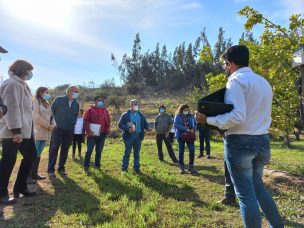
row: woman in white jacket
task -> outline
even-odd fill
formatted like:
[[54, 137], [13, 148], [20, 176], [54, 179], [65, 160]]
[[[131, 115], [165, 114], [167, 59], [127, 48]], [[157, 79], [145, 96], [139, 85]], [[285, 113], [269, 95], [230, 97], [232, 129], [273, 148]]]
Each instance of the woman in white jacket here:
[[36, 192], [31, 192], [27, 187], [26, 180], [36, 156], [36, 152], [35, 143], [33, 135], [32, 97], [31, 96], [31, 92], [26, 82], [26, 81], [31, 79], [33, 75], [32, 73], [33, 67], [29, 62], [22, 60], [17, 60], [9, 67], [9, 78], [3, 82], [0, 88], [0, 95], [7, 107], [7, 113], [0, 121], [0, 138], [2, 138], [2, 158], [0, 162], [0, 202], [6, 204], [11, 204], [16, 202], [16, 199], [10, 198], [7, 189], [10, 177], [17, 158], [18, 151], [22, 154], [23, 158], [20, 165], [16, 181], [14, 187], [14, 197], [18, 198], [21, 194], [25, 196], [34, 196]]
[[51, 110], [49, 100], [51, 96], [50, 95], [48, 88], [44, 87], [39, 87], [36, 92], [35, 98], [33, 102], [34, 120], [34, 125], [35, 141], [37, 153], [37, 157], [33, 165], [28, 179], [28, 183], [34, 183], [38, 180], [43, 180], [47, 177], [38, 175], [38, 170], [42, 152], [46, 144], [46, 142], [50, 140], [52, 131], [55, 127], [55, 123]]

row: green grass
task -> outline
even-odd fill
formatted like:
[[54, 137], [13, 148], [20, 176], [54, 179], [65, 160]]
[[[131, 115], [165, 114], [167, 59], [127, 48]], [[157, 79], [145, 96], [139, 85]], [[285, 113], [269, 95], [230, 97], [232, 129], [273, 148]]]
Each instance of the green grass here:
[[291, 145], [292, 145], [290, 149], [289, 149], [282, 147], [282, 143], [278, 142], [273, 142], [272, 145], [272, 155], [271, 162], [269, 167], [273, 169], [277, 169], [304, 176], [304, 143], [300, 141], [293, 141]]
[[[241, 220], [238, 207], [223, 206], [216, 202], [222, 198], [224, 193], [223, 152], [223, 145], [219, 142], [212, 142], [212, 155], [218, 159], [196, 159], [195, 163], [199, 172], [197, 176], [178, 174], [178, 167], [171, 163], [165, 149], [165, 158], [166, 162], [162, 163], [158, 161], [155, 142], [151, 139], [146, 139], [143, 144], [141, 152], [141, 169], [145, 175], [137, 176], [131, 172], [122, 175], [120, 166], [123, 153], [123, 142], [119, 140], [113, 140], [107, 139], [102, 158], [102, 170], [97, 170], [92, 167], [90, 176], [84, 175], [82, 167], [83, 159], [72, 160], [69, 155], [67, 167], [68, 176], [39, 182], [39, 195], [32, 199], [22, 199], [12, 209], [11, 216], [4, 220], [0, 220], [0, 227], [242, 227]], [[271, 179], [267, 185], [271, 191], [285, 220], [286, 227], [300, 227], [304, 217], [303, 187], [296, 185], [291, 186], [282, 182], [278, 183]], [[292, 164], [304, 164], [303, 148], [304, 142], [295, 144], [295, 149], [287, 150], [280, 148], [278, 144], [272, 143], [273, 153], [271, 168], [278, 168], [274, 162], [288, 162]], [[47, 159], [47, 148], [43, 155], [41, 170], [45, 171]], [[289, 166], [285, 166], [284, 171], [295, 171]], [[133, 159], [130, 159], [130, 170], [132, 169]], [[185, 153], [186, 162], [188, 161], [187, 154]], [[7, 207], [3, 210], [6, 214]], [[198, 151], [198, 144], [195, 149]], [[264, 219], [263, 224], [267, 225]], [[176, 152], [176, 143], [174, 147]]]

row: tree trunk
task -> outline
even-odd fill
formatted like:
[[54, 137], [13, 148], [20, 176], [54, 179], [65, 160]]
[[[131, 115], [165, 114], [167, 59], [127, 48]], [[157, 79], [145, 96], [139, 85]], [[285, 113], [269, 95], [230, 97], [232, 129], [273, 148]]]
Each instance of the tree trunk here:
[[285, 134], [283, 139], [284, 145], [285, 147], [290, 148], [291, 148], [290, 139], [288, 132], [285, 133], [287, 134]]
[[304, 65], [303, 65], [301, 66], [300, 67], [300, 76], [301, 80], [300, 95], [300, 113], [302, 129], [304, 129]]

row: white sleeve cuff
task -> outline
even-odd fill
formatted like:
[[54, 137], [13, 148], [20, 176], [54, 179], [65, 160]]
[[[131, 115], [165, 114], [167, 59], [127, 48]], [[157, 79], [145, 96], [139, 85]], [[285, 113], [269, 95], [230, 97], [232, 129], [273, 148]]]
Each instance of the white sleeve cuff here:
[[207, 117], [207, 124], [211, 125], [216, 126], [218, 127], [216, 117]]

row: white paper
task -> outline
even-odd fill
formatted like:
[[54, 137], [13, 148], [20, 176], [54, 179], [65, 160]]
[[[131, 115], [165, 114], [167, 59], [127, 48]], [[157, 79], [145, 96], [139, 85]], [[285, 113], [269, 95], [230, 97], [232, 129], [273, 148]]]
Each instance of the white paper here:
[[101, 126], [102, 125], [96, 124], [91, 123], [90, 125], [90, 129], [93, 133], [94, 136], [100, 136]]

